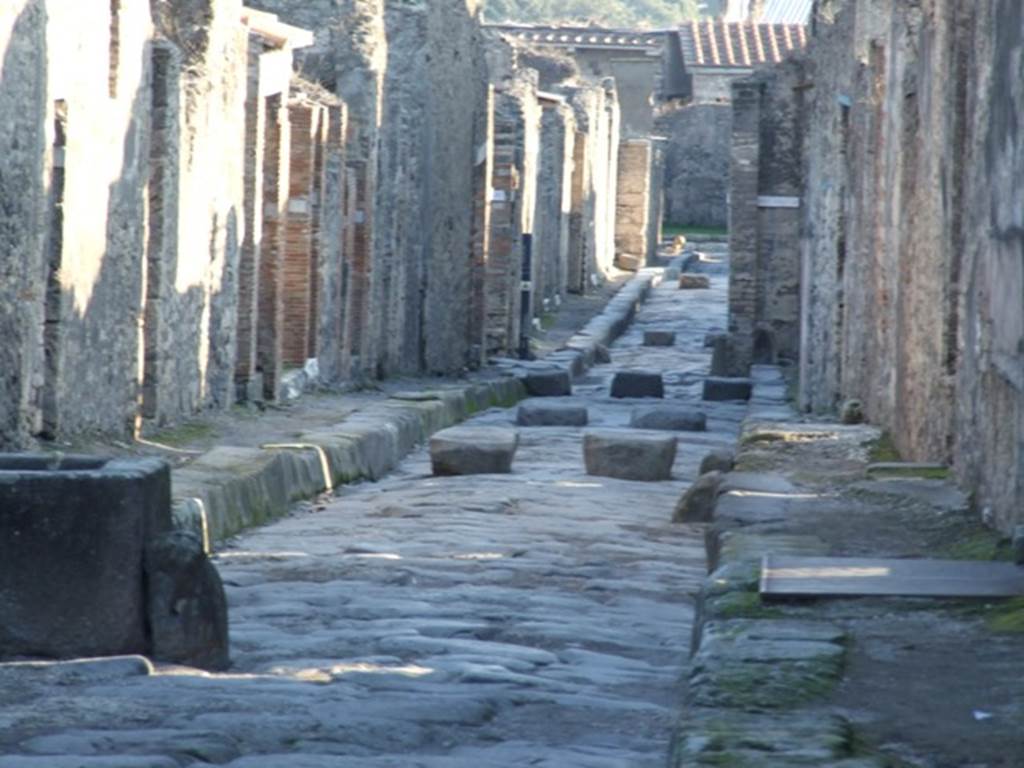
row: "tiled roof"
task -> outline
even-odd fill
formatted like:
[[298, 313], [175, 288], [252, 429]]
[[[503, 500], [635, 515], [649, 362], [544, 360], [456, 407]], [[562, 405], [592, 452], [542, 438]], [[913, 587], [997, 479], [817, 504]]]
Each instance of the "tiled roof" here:
[[783, 24], [805, 24], [809, 23], [812, 11], [813, 0], [765, 0], [763, 10], [759, 19], [760, 23]]
[[779, 62], [790, 52], [803, 49], [807, 44], [807, 28], [800, 24], [769, 24], [735, 23], [707, 20], [693, 22], [679, 29], [678, 35], [684, 61], [687, 68], [700, 67], [751, 67]]

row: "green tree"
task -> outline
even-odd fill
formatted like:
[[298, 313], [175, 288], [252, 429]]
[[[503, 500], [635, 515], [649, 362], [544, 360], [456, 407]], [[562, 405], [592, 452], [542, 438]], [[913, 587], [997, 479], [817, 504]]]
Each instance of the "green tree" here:
[[603, 25], [621, 27], [671, 27], [699, 16], [698, 0], [484, 0], [484, 15], [487, 22], [509, 22], [551, 24], [562, 22], [585, 22], [592, 21]]

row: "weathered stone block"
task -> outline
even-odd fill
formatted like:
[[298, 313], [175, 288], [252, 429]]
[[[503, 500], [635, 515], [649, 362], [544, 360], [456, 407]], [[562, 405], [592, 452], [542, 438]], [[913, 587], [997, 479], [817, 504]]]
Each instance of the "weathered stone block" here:
[[685, 523], [698, 523], [710, 522], [713, 518], [715, 505], [724, 476], [721, 472], [713, 471], [701, 476], [682, 496], [676, 506], [673, 518], [674, 522]]
[[703, 399], [707, 401], [726, 401], [749, 400], [752, 393], [752, 383], [750, 379], [738, 378], [709, 377], [704, 381]]
[[643, 345], [650, 347], [670, 347], [675, 345], [676, 340], [676, 336], [675, 332], [662, 330], [651, 330], [644, 333]]
[[584, 457], [587, 474], [628, 480], [649, 481], [670, 480], [672, 468], [677, 452], [676, 438], [638, 433], [608, 431], [587, 433], [584, 437]]
[[683, 273], [679, 279], [679, 289], [684, 290], [708, 289], [711, 287], [710, 278], [704, 275], [689, 273]]
[[614, 398], [664, 398], [664, 387], [662, 375], [656, 372], [637, 370], [628, 370], [615, 373], [609, 394]]
[[145, 568], [147, 587], [147, 613], [151, 633], [152, 657], [159, 661], [172, 662], [214, 671], [226, 669], [230, 664], [227, 601], [218, 571], [207, 557], [202, 540], [192, 532], [174, 531], [159, 536], [148, 544], [145, 551]]
[[572, 383], [569, 371], [552, 369], [548, 371], [537, 371], [526, 374], [523, 380], [529, 397], [549, 397], [572, 396]]
[[840, 420], [843, 424], [850, 425], [860, 424], [864, 422], [864, 418], [863, 405], [860, 400], [854, 399], [850, 399], [843, 402], [840, 408]]
[[704, 475], [710, 472], [716, 471], [721, 472], [731, 472], [735, 465], [735, 453], [727, 449], [717, 449], [707, 454], [703, 459], [699, 468], [699, 474]]
[[146, 541], [171, 529], [170, 473], [166, 463], [150, 459], [114, 460], [92, 457], [21, 455], [0, 458], [0, 617], [0, 656], [27, 655], [61, 658], [147, 653], [143, 554]]
[[506, 474], [511, 472], [511, 467], [518, 444], [518, 433], [513, 430], [494, 427], [454, 427], [437, 433], [430, 439], [430, 451], [434, 475]]
[[517, 414], [517, 425], [526, 427], [555, 426], [582, 427], [588, 424], [589, 417], [587, 408], [582, 406], [564, 405], [551, 405], [528, 403], [519, 407]]
[[637, 409], [632, 412], [630, 426], [639, 429], [685, 431], [706, 431], [706, 416], [703, 412], [690, 408], [667, 406], [658, 406]]

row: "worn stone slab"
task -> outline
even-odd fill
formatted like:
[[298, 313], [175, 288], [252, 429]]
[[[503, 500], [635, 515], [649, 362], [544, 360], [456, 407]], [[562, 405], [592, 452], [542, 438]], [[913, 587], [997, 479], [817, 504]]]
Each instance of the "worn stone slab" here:
[[884, 763], [871, 757], [849, 758], [851, 727], [844, 718], [818, 711], [791, 713], [749, 713], [726, 710], [697, 708], [686, 712], [673, 741], [669, 768], [699, 768], [703, 766], [733, 766], [740, 768], [882, 768]]
[[630, 426], [637, 429], [698, 432], [706, 431], [707, 425], [706, 414], [698, 409], [665, 405], [633, 409], [631, 416]]
[[610, 392], [612, 398], [664, 398], [664, 386], [662, 374], [657, 372], [640, 370], [617, 371], [613, 379]]
[[841, 677], [845, 654], [842, 630], [825, 622], [797, 622], [788, 620], [762, 619], [756, 620], [738, 619], [730, 621], [710, 622], [704, 626], [701, 646], [694, 658], [690, 676], [690, 699], [695, 706], [726, 707], [749, 711], [784, 709], [808, 704], [831, 692]]
[[723, 481], [723, 475], [719, 472], [710, 472], [699, 477], [682, 496], [676, 506], [673, 517], [674, 522], [681, 523], [706, 523], [712, 520], [719, 489]]
[[518, 433], [513, 430], [495, 427], [466, 426], [447, 429], [435, 434], [430, 440], [430, 451], [432, 468], [435, 475], [506, 474], [510, 472], [519, 441]]
[[709, 289], [711, 286], [710, 279], [707, 275], [688, 273], [682, 273], [679, 278], [679, 288], [682, 290], [688, 290]]
[[676, 341], [676, 333], [671, 331], [661, 330], [649, 330], [644, 332], [643, 345], [649, 347], [671, 347], [675, 345]]
[[536, 371], [528, 373], [523, 377], [523, 382], [530, 397], [548, 397], [571, 396], [572, 392], [572, 379], [568, 370], [548, 370], [546, 371]]
[[557, 426], [562, 427], [578, 427], [587, 426], [589, 419], [588, 408], [581, 406], [562, 404], [550, 404], [528, 403], [518, 407], [516, 422], [518, 426], [529, 427]]
[[94, 457], [15, 455], [0, 458], [0, 657], [29, 656], [64, 658], [145, 653], [147, 649], [143, 556], [146, 540], [171, 528], [170, 472], [165, 463], [151, 459], [107, 459]]
[[628, 480], [649, 481], [670, 480], [677, 449], [677, 440], [672, 437], [625, 431], [604, 431], [585, 433], [583, 449], [587, 474]]
[[750, 399], [753, 385], [751, 379], [740, 378], [710, 377], [705, 380], [703, 388], [703, 399], [707, 401], [744, 401]]
[[799, 557], [771, 554], [765, 554], [762, 567], [760, 593], [767, 598], [853, 596], [933, 597], [978, 598], [1024, 597], [1024, 570], [1009, 562], [951, 560]]

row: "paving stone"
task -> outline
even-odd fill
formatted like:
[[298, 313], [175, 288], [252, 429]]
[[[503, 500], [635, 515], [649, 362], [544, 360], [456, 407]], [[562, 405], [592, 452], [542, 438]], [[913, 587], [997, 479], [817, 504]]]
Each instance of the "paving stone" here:
[[724, 476], [719, 472], [710, 472], [699, 477], [682, 496], [676, 506], [673, 518], [674, 522], [681, 523], [700, 523], [709, 522], [713, 519], [715, 504]]
[[430, 453], [434, 475], [506, 474], [510, 472], [518, 444], [518, 434], [513, 430], [490, 427], [467, 426], [450, 428], [437, 433], [430, 440]]
[[703, 399], [707, 401], [744, 401], [750, 399], [752, 392], [752, 383], [751, 379], [741, 378], [710, 377], [705, 380], [703, 390]]
[[631, 416], [630, 426], [639, 429], [698, 432], [706, 431], [707, 425], [707, 419], [705, 413], [697, 409], [668, 405], [633, 409]]
[[679, 283], [679, 288], [683, 290], [708, 289], [711, 287], [710, 278], [706, 275], [688, 273], [680, 274]]
[[583, 406], [556, 404], [552, 405], [544, 404], [528, 403], [520, 406], [517, 412], [517, 425], [525, 427], [558, 426], [580, 427], [587, 425], [589, 420], [588, 409]]
[[643, 345], [649, 347], [671, 347], [675, 345], [676, 341], [676, 333], [671, 331], [657, 330], [644, 331]]
[[147, 590], [147, 610], [153, 658], [159, 661], [176, 663], [213, 671], [225, 670], [230, 664], [227, 602], [219, 573], [206, 554], [203, 541], [192, 532], [176, 531], [161, 535], [146, 546], [145, 567]]
[[572, 392], [572, 381], [570, 373], [564, 370], [551, 370], [547, 371], [531, 371], [522, 378], [529, 397], [549, 397], [570, 396]]
[[640, 370], [617, 371], [613, 379], [610, 392], [612, 398], [664, 398], [664, 386], [662, 374], [657, 372]]
[[669, 480], [677, 450], [677, 438], [640, 433], [623, 431], [589, 432], [584, 437], [584, 456], [587, 474], [628, 480], [649, 481]]

